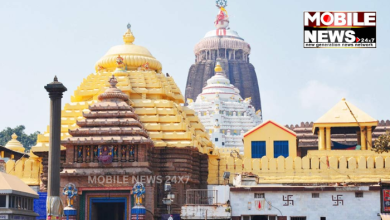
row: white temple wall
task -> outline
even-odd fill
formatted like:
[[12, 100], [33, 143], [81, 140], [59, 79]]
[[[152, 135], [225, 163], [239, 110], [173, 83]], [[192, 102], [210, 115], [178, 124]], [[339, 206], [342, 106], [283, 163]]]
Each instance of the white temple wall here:
[[[307, 220], [319, 220], [323, 217], [326, 217], [326, 220], [343, 220], [347, 219], [360, 220], [381, 220], [377, 213], [380, 213], [380, 193], [378, 190], [374, 191], [358, 191], [363, 193], [363, 197], [359, 198], [355, 197], [355, 191], [331, 191], [313, 192], [307, 191], [303, 192], [299, 191], [268, 191], [264, 192], [258, 191], [254, 192], [249, 189], [245, 192], [230, 191], [230, 194], [233, 217], [242, 216], [270, 215], [277, 216], [287, 216], [287, 220], [291, 217], [306, 217]], [[265, 199], [255, 198], [255, 193], [264, 193]], [[263, 201], [262, 209], [256, 208], [256, 201]], [[312, 193], [319, 193], [319, 198], [312, 198]]]

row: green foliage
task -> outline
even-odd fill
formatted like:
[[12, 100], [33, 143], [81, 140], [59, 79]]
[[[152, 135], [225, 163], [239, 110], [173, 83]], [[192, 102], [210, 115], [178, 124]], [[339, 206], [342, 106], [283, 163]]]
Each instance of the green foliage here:
[[385, 134], [381, 135], [375, 140], [374, 145], [372, 149], [374, 151], [377, 153], [389, 152], [390, 150], [390, 133], [388, 130]]
[[30, 134], [26, 134], [24, 130], [25, 130], [25, 126], [24, 125], [20, 125], [13, 128], [8, 127], [1, 131], [0, 134], [0, 144], [1, 146], [5, 146], [7, 142], [11, 140], [12, 138], [12, 134], [14, 133], [18, 136], [17, 140], [21, 142], [21, 144], [25, 147], [26, 151], [30, 151], [31, 147], [36, 145], [37, 139], [37, 135], [41, 133], [38, 131], [35, 132]]

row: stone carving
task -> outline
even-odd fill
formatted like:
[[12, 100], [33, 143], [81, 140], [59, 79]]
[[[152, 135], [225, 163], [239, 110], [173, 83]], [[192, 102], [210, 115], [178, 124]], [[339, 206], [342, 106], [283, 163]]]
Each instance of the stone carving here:
[[112, 155], [112, 146], [104, 146], [100, 148], [100, 152], [98, 158], [99, 162], [103, 163], [104, 164], [108, 164], [112, 163], [113, 158]]

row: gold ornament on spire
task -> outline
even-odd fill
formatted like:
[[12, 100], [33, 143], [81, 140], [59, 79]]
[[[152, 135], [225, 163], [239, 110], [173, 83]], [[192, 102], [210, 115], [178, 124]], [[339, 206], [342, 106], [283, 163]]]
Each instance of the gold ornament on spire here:
[[133, 44], [133, 43], [135, 39], [135, 38], [132, 32], [131, 31], [131, 26], [129, 23], [127, 26], [127, 30], [125, 34], [123, 36], [123, 40], [125, 44]]
[[218, 61], [215, 68], [215, 72], [222, 72], [223, 70], [219, 62]]
[[[124, 44], [114, 46], [110, 48], [106, 54], [96, 63], [95, 68], [96, 72], [102, 71], [105, 72], [118, 71], [118, 64], [116, 59], [119, 53], [123, 59], [123, 65], [125, 69], [119, 72], [128, 71], [133, 71], [138, 69], [142, 64], [148, 63], [149, 69], [161, 73], [162, 66], [160, 62], [154, 58], [147, 48], [137, 45], [133, 43], [135, 39], [131, 30], [131, 26], [128, 24], [126, 33], [123, 36]], [[99, 66], [103, 67], [104, 69], [100, 68]]]

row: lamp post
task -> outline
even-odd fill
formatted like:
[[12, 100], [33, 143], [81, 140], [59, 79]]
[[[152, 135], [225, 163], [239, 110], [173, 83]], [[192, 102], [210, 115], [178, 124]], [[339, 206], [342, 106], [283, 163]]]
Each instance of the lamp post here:
[[164, 189], [167, 193], [168, 191], [167, 197], [165, 198], [163, 198], [163, 204], [167, 205], [167, 208], [168, 214], [171, 214], [171, 205], [175, 197], [175, 195], [173, 194], [171, 194], [171, 185], [168, 181], [166, 184], [165, 182]]
[[50, 130], [49, 149], [48, 172], [48, 191], [46, 207], [47, 211], [47, 219], [51, 220], [52, 216], [56, 216], [56, 219], [62, 218], [63, 205], [60, 196], [60, 162], [61, 148], [60, 144], [61, 138], [61, 101], [63, 94], [67, 89], [63, 84], [59, 82], [55, 75], [54, 81], [48, 84], [44, 87], [49, 94], [50, 100]]

